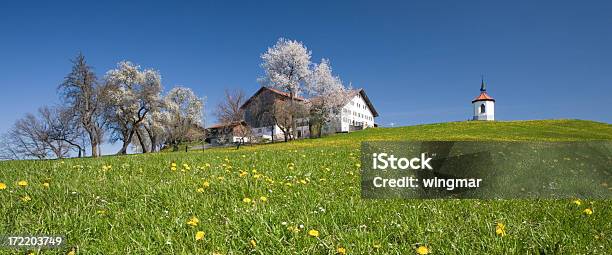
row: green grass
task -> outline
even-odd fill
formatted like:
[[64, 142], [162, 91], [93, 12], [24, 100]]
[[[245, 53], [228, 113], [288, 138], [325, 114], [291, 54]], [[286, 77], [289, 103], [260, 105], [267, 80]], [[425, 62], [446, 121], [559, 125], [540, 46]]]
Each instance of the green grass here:
[[[36, 250], [36, 254], [64, 254], [72, 247], [78, 247], [79, 254], [335, 254], [338, 247], [346, 248], [348, 254], [414, 254], [418, 245], [428, 246], [432, 254], [508, 254], [605, 254], [612, 250], [612, 200], [585, 201], [579, 206], [568, 200], [364, 200], [360, 199], [359, 143], [368, 140], [532, 140], [555, 141], [584, 140], [612, 140], [612, 125], [588, 121], [568, 120], [485, 122], [460, 122], [392, 128], [380, 128], [316, 139], [266, 145], [243, 147], [239, 150], [229, 148], [200, 151], [65, 160], [0, 162], [0, 181], [9, 186], [0, 192], [0, 234], [58, 234], [67, 236], [67, 246], [53, 250]], [[506, 226], [507, 235], [502, 237], [495, 235], [495, 225], [499, 222]], [[195, 215], [199, 220], [197, 227], [188, 226], [187, 221]], [[204, 241], [194, 241], [196, 231], [205, 231]], [[24, 253], [16, 250], [0, 249], [0, 254]], [[307, 235], [311, 228], [321, 233], [318, 238]], [[18, 180], [28, 180], [28, 187], [17, 187]], [[594, 210], [588, 217], [581, 212], [588, 207]], [[20, 199], [27, 194], [32, 200], [25, 203]], [[176, 171], [170, 170], [173, 162], [178, 165]], [[249, 198], [256, 202], [244, 203], [243, 198]], [[113, 168], [103, 172], [104, 165], [109, 165]], [[185, 163], [192, 169], [183, 171]], [[50, 188], [41, 185], [47, 180]], [[249, 173], [241, 177], [241, 170]], [[255, 248], [249, 241], [256, 240]], [[207, 180], [209, 187], [202, 185]]]

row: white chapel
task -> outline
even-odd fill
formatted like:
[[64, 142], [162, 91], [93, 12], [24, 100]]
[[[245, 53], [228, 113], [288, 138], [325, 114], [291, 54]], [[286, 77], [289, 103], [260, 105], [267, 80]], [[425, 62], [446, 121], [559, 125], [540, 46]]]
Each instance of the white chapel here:
[[473, 112], [473, 116], [472, 120], [486, 120], [490, 121], [494, 120], [495, 101], [492, 97], [487, 94], [484, 79], [482, 79], [481, 82], [480, 95], [472, 100]]

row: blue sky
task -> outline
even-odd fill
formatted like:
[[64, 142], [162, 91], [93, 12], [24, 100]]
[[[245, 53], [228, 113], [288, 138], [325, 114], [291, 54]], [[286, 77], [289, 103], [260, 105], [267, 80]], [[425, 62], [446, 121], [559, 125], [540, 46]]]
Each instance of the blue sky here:
[[262, 74], [260, 55], [280, 37], [303, 41], [313, 53], [313, 60], [329, 58], [336, 74], [355, 87], [364, 87], [381, 116], [376, 121], [383, 125], [407, 125], [469, 119], [471, 111], [470, 100], [478, 94], [481, 73], [485, 76], [489, 92], [496, 100], [496, 118], [500, 120], [574, 118], [612, 122], [612, 14], [612, 2], [596, 1], [581, 2], [573, 1], [480, 1], [256, 1], [174, 2], [80, 1], [68, 2], [48, 1], [43, 2], [15, 1], [0, 5], [0, 132], [5, 132], [15, 120], [27, 112], [34, 112], [40, 105], [57, 103], [56, 89], [71, 67], [69, 60], [81, 50], [100, 76], [122, 59], [161, 71], [166, 90], [176, 85], [188, 86], [207, 99], [210, 121], [214, 122], [211, 112], [226, 88], [241, 88], [249, 95], [259, 87], [255, 79]]

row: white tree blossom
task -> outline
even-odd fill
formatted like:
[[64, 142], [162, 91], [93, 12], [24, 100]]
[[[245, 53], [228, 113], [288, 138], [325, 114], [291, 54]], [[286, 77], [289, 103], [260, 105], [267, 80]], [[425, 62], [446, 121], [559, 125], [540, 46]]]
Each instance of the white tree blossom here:
[[117, 64], [117, 68], [107, 72], [106, 78], [108, 89], [108, 102], [111, 112], [111, 124], [114, 130], [116, 140], [120, 140], [124, 143], [118, 154], [125, 154], [127, 151], [127, 147], [132, 140], [134, 134], [136, 134], [141, 144], [145, 153], [147, 146], [144, 145], [143, 135], [140, 129], [141, 123], [146, 119], [147, 114], [158, 109], [161, 103], [161, 92], [162, 88], [161, 79], [161, 75], [157, 71], [149, 69], [141, 70], [140, 66], [134, 64], [128, 61], [123, 61]]
[[165, 116], [167, 123], [166, 125], [168, 129], [168, 142], [177, 150], [180, 143], [187, 138], [188, 133], [194, 125], [201, 124], [202, 120], [202, 115], [204, 103], [203, 99], [199, 98], [190, 88], [182, 87], [175, 87], [169, 91], [167, 95], [164, 98], [164, 104], [167, 112]]
[[147, 135], [147, 140], [146, 144], [150, 146], [150, 151], [153, 152], [157, 151], [162, 148], [163, 145], [169, 137], [168, 133], [170, 132], [169, 124], [170, 120], [169, 113], [162, 108], [162, 109], [151, 112], [143, 123], [143, 128]]
[[[263, 61], [261, 65], [266, 75], [259, 79], [264, 85], [284, 91], [288, 92], [290, 100], [286, 107], [285, 111], [288, 115], [288, 120], [291, 125], [288, 130], [292, 133], [292, 137], [297, 137], [296, 119], [299, 111], [299, 107], [293, 100], [299, 96], [303, 89], [303, 84], [310, 73], [310, 63], [311, 53], [301, 42], [280, 38], [275, 45], [267, 50], [261, 57]], [[287, 133], [285, 133], [286, 137], [287, 140]]]
[[287, 92], [293, 97], [298, 97], [302, 89], [302, 84], [309, 75], [309, 70], [311, 53], [301, 42], [280, 38], [275, 45], [267, 50], [261, 57], [263, 61], [261, 65], [266, 75], [260, 79], [264, 84]]
[[313, 124], [317, 130], [311, 130], [311, 134], [314, 133], [320, 135], [320, 131], [323, 125], [339, 115], [341, 109], [346, 102], [349, 92], [347, 88], [343, 85], [341, 80], [338, 76], [334, 76], [328, 59], [322, 59], [320, 64], [315, 64], [311, 73], [307, 80], [306, 86], [306, 90], [310, 98], [309, 102], [310, 106], [310, 116], [311, 128]]

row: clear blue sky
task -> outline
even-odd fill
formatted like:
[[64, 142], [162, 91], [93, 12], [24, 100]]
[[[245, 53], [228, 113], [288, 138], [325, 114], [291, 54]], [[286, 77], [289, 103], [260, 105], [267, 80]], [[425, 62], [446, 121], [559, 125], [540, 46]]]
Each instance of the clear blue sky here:
[[313, 51], [313, 60], [329, 58], [335, 71], [345, 82], [365, 88], [380, 114], [379, 123], [400, 125], [465, 120], [471, 116], [470, 100], [478, 94], [481, 73], [485, 75], [489, 92], [496, 100], [496, 118], [500, 120], [563, 118], [578, 118], [612, 123], [612, 3], [603, 1], [536, 1], [477, 2], [457, 1], [300, 1], [217, 1], [213, 3], [143, 2], [75, 1], [71, 2], [47, 1], [43, 2], [14, 1], [0, 5], [0, 132], [5, 132], [16, 119], [42, 105], [57, 103], [56, 88], [71, 68], [70, 60], [81, 50], [100, 76], [120, 60], [130, 60], [143, 66], [160, 70], [165, 88], [181, 85], [192, 87], [199, 95], [208, 97], [209, 123], [214, 121], [210, 112], [220, 99], [225, 88], [242, 88], [248, 95], [258, 88], [256, 78], [261, 75], [260, 55], [281, 36], [302, 41]]

